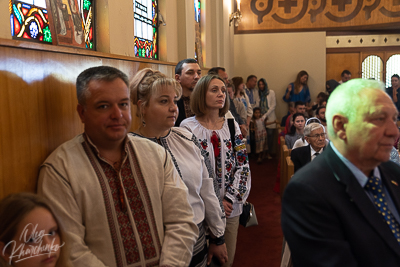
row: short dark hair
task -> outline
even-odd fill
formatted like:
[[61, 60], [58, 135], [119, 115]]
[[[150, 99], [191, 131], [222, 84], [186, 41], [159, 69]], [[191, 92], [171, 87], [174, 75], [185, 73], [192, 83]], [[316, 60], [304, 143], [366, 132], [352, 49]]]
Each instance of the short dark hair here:
[[397, 74], [395, 74], [391, 76], [391, 78], [395, 78], [400, 79], [399, 75]]
[[195, 59], [191, 58], [189, 58], [179, 61], [175, 68], [175, 74], [181, 75], [183, 68], [183, 64], [198, 63]]
[[326, 109], [326, 106], [319, 106], [316, 110], [316, 115], [319, 115], [320, 110], [324, 108]]
[[350, 75], [351, 75], [351, 72], [348, 70], [343, 70], [342, 74], [341, 72], [341, 76], [342, 78], [345, 74]]
[[258, 78], [254, 75], [249, 75], [247, 78], [246, 82], [250, 81], [249, 80], [253, 78]]
[[219, 71], [223, 71], [226, 72], [225, 68], [221, 67], [215, 67], [211, 68], [208, 72], [208, 74], [218, 75]]
[[119, 77], [129, 88], [129, 83], [128, 76], [124, 73], [118, 69], [110, 66], [98, 66], [96, 67], [92, 67], [85, 70], [80, 73], [77, 78], [76, 83], [77, 96], [79, 104], [84, 105], [86, 102], [86, 98], [89, 92], [88, 84], [93, 80], [102, 81], [113, 81]]
[[324, 92], [320, 92], [317, 96], [317, 98], [320, 97], [326, 100], [327, 96]]
[[304, 105], [306, 104], [302, 101], [296, 101], [295, 104], [295, 109], [297, 106]]

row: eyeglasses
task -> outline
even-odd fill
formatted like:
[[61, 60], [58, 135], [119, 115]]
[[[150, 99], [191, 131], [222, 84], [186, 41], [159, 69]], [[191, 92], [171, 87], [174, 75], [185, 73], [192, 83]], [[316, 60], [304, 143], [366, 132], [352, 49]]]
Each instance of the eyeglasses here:
[[327, 133], [323, 133], [319, 134], [316, 134], [312, 136], [307, 136], [312, 138], [316, 137], [314, 138], [320, 138], [321, 137], [325, 138], [326, 134]]

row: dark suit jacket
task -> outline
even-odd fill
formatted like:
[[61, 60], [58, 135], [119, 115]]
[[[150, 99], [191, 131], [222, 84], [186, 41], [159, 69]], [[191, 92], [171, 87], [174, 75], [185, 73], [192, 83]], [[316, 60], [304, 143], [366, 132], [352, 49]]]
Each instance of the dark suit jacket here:
[[185, 110], [183, 100], [182, 98], [178, 100], [177, 103], [178, 108], [179, 112], [178, 117], [175, 123], [175, 126], [178, 127], [179, 127], [181, 122], [186, 118]]
[[296, 148], [291, 151], [291, 159], [294, 165], [294, 172], [296, 172], [302, 167], [308, 163], [311, 162], [311, 150], [310, 145], [305, 146]]
[[[298, 171], [290, 181], [284, 193], [282, 204], [282, 230], [291, 250], [293, 263], [295, 267], [308, 266], [339, 266], [396, 267], [400, 266], [400, 246], [376, 208], [351, 172], [333, 151], [330, 144], [322, 154]], [[400, 211], [400, 167], [391, 161], [380, 164], [379, 168], [383, 182], [387, 188], [397, 209]]]

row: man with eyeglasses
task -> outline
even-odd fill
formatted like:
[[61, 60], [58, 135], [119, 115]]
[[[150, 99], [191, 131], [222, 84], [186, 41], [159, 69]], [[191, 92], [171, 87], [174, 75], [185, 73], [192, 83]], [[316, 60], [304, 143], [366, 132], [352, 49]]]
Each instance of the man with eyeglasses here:
[[396, 123], [398, 112], [393, 102], [386, 93], [382, 82], [364, 79], [353, 79], [337, 87], [329, 97], [326, 113], [327, 125], [330, 143], [324, 148], [324, 152], [294, 174], [286, 188], [282, 200], [282, 230], [291, 252], [293, 266], [311, 266], [315, 267], [338, 266], [354, 267], [358, 266], [369, 267], [400, 267], [400, 168], [396, 163], [389, 161], [391, 151], [399, 133]]
[[320, 124], [315, 122], [307, 125], [304, 130], [305, 139], [309, 145], [296, 148], [292, 150], [291, 155], [291, 159], [294, 165], [294, 170], [295, 172], [308, 163], [315, 159], [318, 155], [322, 153], [325, 146], [325, 134], [323, 126]]

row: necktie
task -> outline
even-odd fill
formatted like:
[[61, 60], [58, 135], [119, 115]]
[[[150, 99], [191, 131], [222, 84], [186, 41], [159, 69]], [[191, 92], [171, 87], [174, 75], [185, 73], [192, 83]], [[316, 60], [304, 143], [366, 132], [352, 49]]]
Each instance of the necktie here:
[[313, 155], [317, 156], [321, 153], [317, 152]]
[[379, 212], [391, 230], [393, 234], [400, 245], [400, 234], [399, 225], [389, 209], [385, 198], [385, 194], [383, 191], [381, 180], [376, 177], [370, 177], [366, 185], [365, 184], [365, 188], [373, 194], [374, 198], [374, 203]]

